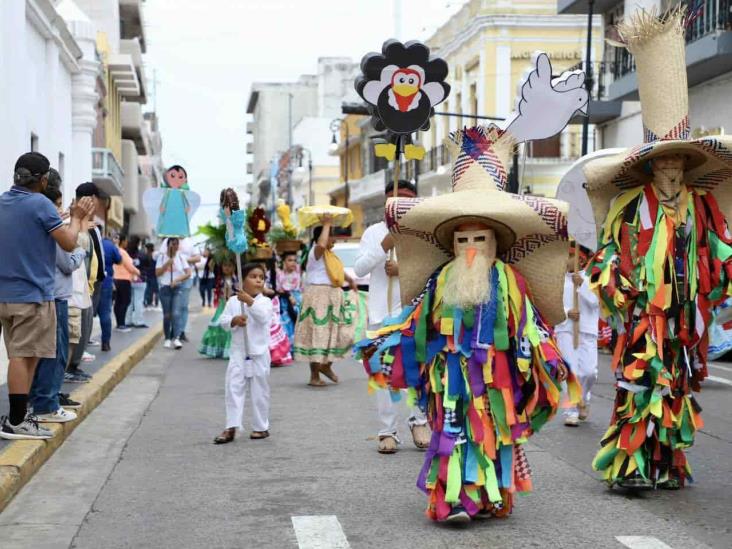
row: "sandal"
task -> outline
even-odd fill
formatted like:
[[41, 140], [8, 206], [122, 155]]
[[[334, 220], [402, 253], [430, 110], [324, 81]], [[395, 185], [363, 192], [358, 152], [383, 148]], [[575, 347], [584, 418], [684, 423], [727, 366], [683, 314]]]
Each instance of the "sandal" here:
[[250, 439], [254, 439], [254, 440], [267, 438], [270, 436], [269, 431], [252, 431], [250, 435]]
[[320, 367], [320, 372], [328, 378], [332, 382], [336, 384], [339, 382], [338, 376], [333, 372], [331, 363]]
[[416, 448], [421, 449], [426, 449], [430, 446], [431, 434], [429, 427], [425, 424], [423, 425], [414, 425], [410, 426], [413, 442]]
[[235, 439], [236, 428], [227, 428], [219, 435], [214, 439], [214, 444], [223, 444], [231, 442]]
[[379, 442], [377, 451], [381, 454], [393, 454], [397, 452], [397, 442], [396, 438], [392, 436], [387, 435], [379, 437]]

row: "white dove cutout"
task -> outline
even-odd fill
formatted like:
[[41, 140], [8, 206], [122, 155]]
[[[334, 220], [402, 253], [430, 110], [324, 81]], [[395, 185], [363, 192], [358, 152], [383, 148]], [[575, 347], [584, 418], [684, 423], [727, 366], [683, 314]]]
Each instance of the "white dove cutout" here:
[[585, 73], [579, 70], [573, 71], [566, 71], [556, 78], [552, 79], [552, 67], [548, 55], [543, 52], [536, 52], [533, 57], [535, 68], [530, 71], [521, 85], [517, 109], [505, 130], [518, 143], [548, 138], [560, 133], [567, 125], [577, 112], [585, 114], [590, 95], [585, 88]]
[[571, 204], [568, 216], [568, 233], [580, 244], [593, 251], [597, 249], [597, 230], [593, 210], [585, 187], [586, 179], [584, 172], [585, 165], [592, 160], [609, 156], [613, 156], [625, 151], [621, 148], [597, 150], [577, 160], [563, 176], [557, 188], [556, 198]]

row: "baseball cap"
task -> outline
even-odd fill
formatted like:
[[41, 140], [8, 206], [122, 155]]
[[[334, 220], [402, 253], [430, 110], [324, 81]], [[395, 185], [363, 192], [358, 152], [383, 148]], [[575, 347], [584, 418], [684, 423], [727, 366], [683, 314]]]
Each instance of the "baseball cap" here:
[[14, 169], [16, 173], [22, 169], [27, 170], [33, 176], [37, 176], [42, 175], [48, 172], [50, 168], [50, 162], [45, 156], [37, 152], [29, 152], [20, 156], [16, 162]]
[[94, 183], [90, 182], [86, 182], [79, 185], [76, 189], [75, 193], [77, 198], [88, 197], [94, 196], [99, 198], [101, 194], [98, 188]]

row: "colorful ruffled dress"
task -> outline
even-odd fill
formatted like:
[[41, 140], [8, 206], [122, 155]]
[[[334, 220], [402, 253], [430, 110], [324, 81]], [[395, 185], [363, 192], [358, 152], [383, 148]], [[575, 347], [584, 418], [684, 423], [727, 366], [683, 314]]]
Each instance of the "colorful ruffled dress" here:
[[[530, 468], [522, 445], [558, 411], [562, 388], [558, 378], [561, 359], [552, 333], [533, 304], [524, 279], [518, 271], [500, 261], [496, 261], [489, 274], [493, 281], [491, 298], [476, 308], [464, 309], [444, 305], [442, 297], [451, 262], [433, 274], [420, 296], [404, 309], [398, 319], [388, 319], [383, 328], [358, 345], [372, 387], [397, 389], [407, 388], [411, 399], [426, 411], [432, 430], [432, 440], [416, 485], [428, 494], [427, 517], [443, 521], [455, 507], [463, 507], [471, 517], [479, 513], [504, 516], [511, 512], [514, 494], [532, 490]], [[576, 402], [580, 396], [577, 382], [571, 374], [568, 382], [571, 400]]]
[[[277, 270], [277, 292], [280, 298], [282, 325], [289, 339], [291, 346], [294, 346], [294, 338], [296, 322], [300, 312], [302, 303], [302, 277], [298, 266], [297, 270], [292, 272], [286, 272], [280, 269]], [[291, 303], [289, 299], [290, 297], [294, 298], [295, 304]]]
[[701, 189], [682, 187], [679, 197], [680, 214], [661, 205], [651, 183], [622, 192], [611, 205], [600, 241], [599, 251], [588, 267], [592, 288], [598, 293], [603, 314], [619, 333], [613, 359], [617, 392], [610, 426], [601, 443], [602, 447], [593, 462], [594, 469], [602, 472], [610, 484], [635, 476], [658, 483], [675, 480], [681, 487], [692, 472], [683, 450], [693, 445], [695, 432], [702, 427], [701, 409], [691, 391], [700, 391], [700, 383], [707, 375], [708, 330], [714, 306], [731, 295], [732, 241], [724, 218], [713, 195]]
[[231, 296], [235, 294], [236, 281], [235, 277], [218, 279], [215, 294], [215, 301], [217, 304], [217, 308], [202, 338], [198, 351], [202, 355], [212, 358], [219, 358], [228, 359], [231, 342], [231, 332], [223, 329], [219, 323], [219, 319], [225, 308], [226, 303]]

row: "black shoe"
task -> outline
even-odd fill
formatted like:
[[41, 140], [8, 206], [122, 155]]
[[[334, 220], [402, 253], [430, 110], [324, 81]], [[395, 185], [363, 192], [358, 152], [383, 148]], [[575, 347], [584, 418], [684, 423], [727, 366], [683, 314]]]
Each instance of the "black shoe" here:
[[109, 352], [111, 351], [111, 347], [110, 343], [102, 343], [101, 350], [103, 352]]
[[144, 323], [140, 324], [138, 324], [131, 326], [136, 329], [140, 329], [149, 328], [149, 325], [148, 325]]
[[178, 339], [183, 342], [187, 342], [189, 341], [186, 336], [185, 333], [181, 333]]
[[77, 409], [81, 407], [82, 403], [74, 400], [70, 398], [68, 394], [63, 393], [59, 393], [58, 397], [60, 406], [64, 408]]

